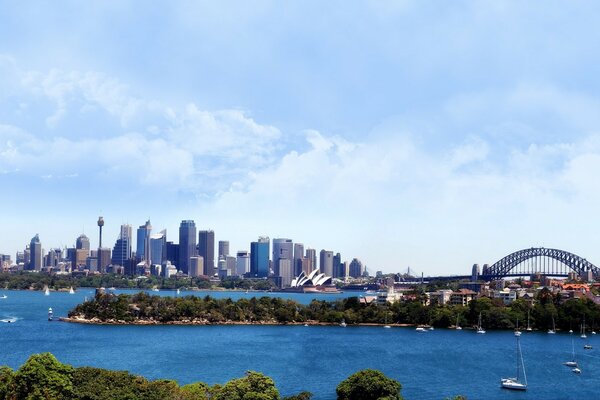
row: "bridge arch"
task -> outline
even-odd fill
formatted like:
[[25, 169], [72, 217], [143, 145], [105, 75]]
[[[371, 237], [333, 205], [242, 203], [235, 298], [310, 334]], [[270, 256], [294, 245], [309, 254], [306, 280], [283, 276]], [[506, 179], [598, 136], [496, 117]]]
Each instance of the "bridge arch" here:
[[555, 260], [569, 269], [582, 276], [588, 271], [592, 271], [594, 277], [600, 276], [600, 269], [584, 258], [564, 250], [540, 247], [535, 249], [534, 247], [513, 252], [482, 271], [481, 278], [487, 280], [498, 279], [513, 275], [530, 275], [538, 272], [545, 275], [556, 276], [563, 276], [567, 273], [560, 273], [556, 270], [546, 271], [542, 269], [525, 271], [517, 274], [510, 274], [516, 267], [528, 260], [543, 257], [549, 258]]

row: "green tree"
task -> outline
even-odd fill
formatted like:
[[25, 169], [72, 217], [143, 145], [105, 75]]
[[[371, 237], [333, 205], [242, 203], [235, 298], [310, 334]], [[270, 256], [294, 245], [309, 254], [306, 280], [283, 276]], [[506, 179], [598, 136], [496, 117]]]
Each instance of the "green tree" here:
[[283, 400], [309, 400], [311, 399], [313, 395], [312, 393], [307, 391], [304, 391], [300, 393], [295, 395], [284, 397]]
[[370, 369], [366, 369], [355, 373], [339, 384], [336, 389], [337, 396], [338, 400], [401, 400], [402, 398], [400, 394], [401, 384], [397, 381], [387, 377], [380, 371]]
[[202, 382], [196, 382], [194, 383], [188, 384], [182, 387], [181, 391], [185, 400], [209, 400], [211, 392], [210, 386]]
[[272, 379], [260, 373], [252, 371], [247, 371], [245, 377], [232, 380], [228, 382], [220, 388], [214, 388], [215, 392], [211, 400], [280, 400], [279, 394]]
[[14, 377], [14, 373], [12, 369], [6, 366], [2, 366], [0, 369], [0, 399], [7, 399], [11, 391]]
[[71, 378], [73, 371], [73, 367], [60, 363], [51, 353], [43, 353], [30, 356], [28, 360], [19, 369], [14, 376], [14, 396], [18, 399], [60, 399], [71, 398], [73, 391], [73, 386]]

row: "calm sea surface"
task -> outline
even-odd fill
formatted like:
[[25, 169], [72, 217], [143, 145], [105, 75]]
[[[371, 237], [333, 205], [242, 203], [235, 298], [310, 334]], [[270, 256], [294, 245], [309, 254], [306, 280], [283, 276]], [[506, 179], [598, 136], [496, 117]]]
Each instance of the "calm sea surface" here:
[[[181, 384], [202, 381], [212, 384], [243, 376], [246, 370], [260, 371], [272, 377], [284, 396], [304, 390], [313, 391], [315, 399], [335, 399], [335, 386], [353, 372], [366, 368], [378, 369], [403, 383], [402, 393], [406, 399], [443, 399], [460, 393], [471, 399], [600, 399], [600, 335], [589, 335], [587, 340], [569, 334], [523, 333], [521, 341], [530, 390], [521, 393], [499, 389], [499, 378], [515, 375], [515, 338], [511, 332], [490, 332], [480, 336], [471, 331], [437, 330], [418, 334], [413, 328], [266, 326], [96, 326], [46, 321], [48, 307], [53, 307], [56, 316], [63, 316], [76, 304], [94, 295], [91, 289], [82, 289], [75, 294], [55, 293], [45, 296], [41, 292], [1, 291], [9, 297], [0, 300], [0, 319], [16, 318], [15, 323], [0, 323], [0, 364], [18, 368], [32, 353], [51, 352], [61, 361], [77, 366], [91, 366], [129, 371], [152, 379], [161, 378], [176, 379]], [[582, 373], [578, 376], [561, 364], [570, 358], [572, 338]], [[195, 294], [237, 298], [251, 297], [257, 294], [238, 292], [195, 292]], [[306, 303], [317, 296], [297, 294], [268, 294], [290, 298]], [[352, 296], [356, 293], [344, 293], [337, 295], [320, 295], [321, 299]], [[593, 344], [594, 350], [583, 350], [583, 343]], [[158, 294], [175, 295], [167, 291]]]

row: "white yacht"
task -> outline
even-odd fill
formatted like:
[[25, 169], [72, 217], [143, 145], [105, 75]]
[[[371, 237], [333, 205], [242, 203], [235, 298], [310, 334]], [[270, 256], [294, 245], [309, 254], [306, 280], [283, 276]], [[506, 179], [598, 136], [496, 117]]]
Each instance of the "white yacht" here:
[[[516, 377], [504, 378], [501, 379], [501, 387], [506, 389], [515, 390], [527, 390], [527, 381], [521, 349], [520, 344], [519, 338], [517, 335], [516, 340], [517, 344], [516, 353], [517, 354], [516, 361]], [[523, 377], [523, 381], [520, 380], [520, 372], [522, 372]]]
[[569, 361], [563, 363], [563, 365], [573, 368], [577, 368], [578, 366], [578, 364], [575, 358], [574, 346], [574, 342], [572, 339], [572, 359]]
[[521, 336], [522, 333], [521, 332], [519, 329], [518, 318], [516, 321], [516, 328], [514, 334], [516, 336]]
[[528, 310], [527, 329], [526, 327], [527, 332], [528, 331], [532, 331], [532, 329], [530, 325], [530, 310]]
[[48, 296], [50, 293], [48, 286], [45, 286], [44, 291], [44, 295]]
[[49, 308], [48, 311], [48, 321], [53, 321], [53, 312], [52, 308]]
[[479, 334], [484, 334], [487, 332], [483, 329], [482, 324], [482, 318], [481, 311], [479, 315], [477, 330], [476, 333]]
[[457, 330], [462, 330], [462, 328], [459, 324], [459, 315], [457, 315], [457, 318], [455, 328]]
[[75, 294], [75, 292], [73, 288], [74, 287], [70, 287], [69, 292], [69, 294]]
[[347, 325], [345, 322], [345, 320], [341, 320], [343, 321], [340, 323], [340, 326], [345, 328]]
[[427, 330], [423, 327], [420, 326], [415, 329], [417, 333], [418, 332], [426, 332]]
[[580, 337], [583, 338], [587, 338], [585, 324], [585, 316], [584, 314], [583, 321], [583, 322], [581, 326], [581, 333]]
[[555, 323], [553, 315], [552, 316], [552, 329], [549, 329], [547, 333], [550, 334], [554, 334], [556, 333], [555, 328]]

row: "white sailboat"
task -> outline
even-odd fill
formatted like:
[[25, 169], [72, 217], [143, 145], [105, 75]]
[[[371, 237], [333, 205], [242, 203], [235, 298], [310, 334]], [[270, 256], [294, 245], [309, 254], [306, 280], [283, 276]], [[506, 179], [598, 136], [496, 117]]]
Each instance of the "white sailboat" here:
[[572, 359], [569, 361], [563, 363], [563, 365], [573, 368], [577, 368], [578, 366], [578, 364], [575, 357], [574, 346], [574, 342], [572, 338]]
[[387, 324], [387, 312], [385, 315], [385, 323], [383, 327], [384, 328], [388, 329], [392, 327], [391, 326]]
[[462, 328], [459, 324], [459, 315], [457, 315], [457, 318], [455, 328], [457, 330], [462, 330]]
[[581, 326], [581, 338], [587, 338], [585, 324], [585, 316], [584, 314], [583, 321], [583, 322]]
[[[517, 343], [516, 348], [516, 377], [504, 378], [501, 379], [501, 387], [506, 389], [515, 390], [527, 390], [527, 381], [521, 349], [520, 344], [519, 338], [517, 335], [516, 340]], [[523, 381], [520, 380], [521, 376], [520, 377], [522, 371]]]
[[69, 294], [75, 294], [75, 292], [73, 288], [74, 287], [70, 287], [69, 292]]
[[515, 336], [521, 336], [521, 331], [519, 329], [518, 318], [516, 321], [516, 326], [515, 333], [514, 331]]
[[526, 327], [527, 332], [528, 331], [532, 331], [532, 328], [530, 326], [530, 310], [528, 310], [527, 329]]
[[482, 316], [481, 312], [480, 312], [478, 320], [478, 324], [476, 333], [479, 334], [484, 334], [487, 332], [483, 329], [482, 324]]
[[48, 286], [45, 286], [44, 291], [44, 295], [48, 296], [50, 293]]
[[547, 333], [550, 334], [554, 334], [556, 333], [555, 328], [555, 323], [553, 315], [552, 316], [552, 329], [549, 329]]

